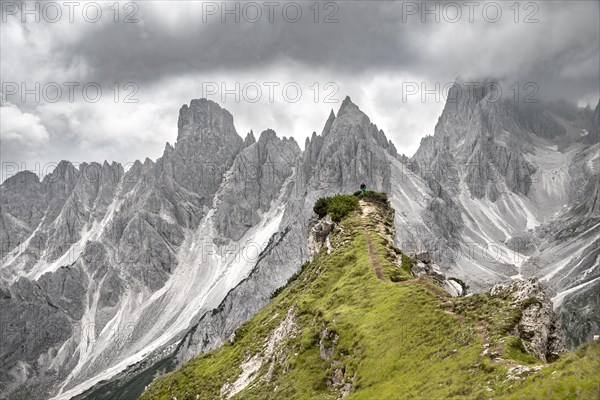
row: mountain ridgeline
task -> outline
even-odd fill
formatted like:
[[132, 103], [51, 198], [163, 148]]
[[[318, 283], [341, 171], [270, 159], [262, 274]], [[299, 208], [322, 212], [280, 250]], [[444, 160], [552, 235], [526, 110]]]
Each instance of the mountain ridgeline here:
[[406, 399], [523, 398], [594, 398], [599, 388], [597, 362], [600, 355], [600, 342], [583, 346], [577, 353], [564, 354], [564, 339], [550, 301], [536, 279], [495, 286], [488, 292], [462, 298], [462, 292], [445, 291], [442, 282], [448, 280], [431, 263], [425, 252], [408, 256], [394, 246], [393, 210], [380, 193], [376, 198], [367, 195], [354, 202], [341, 195], [329, 198], [330, 212], [337, 213], [342, 203], [345, 211], [337, 223], [330, 220], [316, 221], [310, 230], [309, 242], [317, 244], [311, 258], [267, 306], [240, 327], [218, 349], [192, 359], [174, 372], [158, 378], [142, 393], [141, 400], [176, 399]]
[[[0, 397], [11, 399], [68, 399], [79, 395], [96, 400], [101, 392], [115, 394], [127, 386], [135, 399], [158, 371], [169, 371], [226, 343], [239, 327], [262, 313], [274, 294], [300, 270], [323, 243], [306, 234], [315, 222], [314, 205], [318, 198], [353, 192], [364, 182], [374, 191], [385, 192], [394, 211], [388, 238], [402, 254], [430, 254], [410, 269], [387, 269], [384, 259], [373, 283], [391, 285], [404, 293], [426, 289], [407, 283], [413, 275], [433, 276], [446, 293], [483, 292], [500, 283], [536, 281], [530, 285], [544, 287], [554, 306], [569, 349], [588, 341], [600, 330], [600, 210], [599, 105], [594, 110], [561, 103], [527, 105], [505, 101], [492, 102], [485, 90], [446, 105], [432, 136], [425, 137], [412, 159], [400, 154], [384, 133], [347, 97], [336, 113], [332, 110], [320, 134], [313, 133], [301, 150], [293, 138], [280, 138], [271, 130], [239, 137], [230, 113], [213, 102], [202, 98], [180, 108], [176, 143], [167, 143], [160, 159], [137, 161], [127, 170], [119, 163], [84, 163], [76, 166], [64, 160], [44, 179], [24, 170], [0, 184], [0, 226], [2, 267], [0, 271], [0, 361]], [[356, 357], [339, 385], [358, 391], [351, 379], [358, 366]], [[539, 360], [553, 359], [552, 353], [531, 353]], [[347, 240], [367, 240], [358, 233]], [[290, 318], [298, 325], [297, 309]], [[322, 224], [323, 237], [329, 226]], [[239, 377], [230, 375], [231, 385]]]

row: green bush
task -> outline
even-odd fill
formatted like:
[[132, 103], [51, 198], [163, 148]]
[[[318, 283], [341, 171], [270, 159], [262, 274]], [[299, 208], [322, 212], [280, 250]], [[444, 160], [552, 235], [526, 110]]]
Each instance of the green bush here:
[[316, 202], [313, 208], [313, 211], [317, 214], [319, 218], [323, 218], [328, 212], [328, 206], [331, 198], [329, 197], [320, 197]]
[[360, 191], [354, 192], [354, 196], [377, 203], [383, 204], [387, 204], [388, 200], [387, 194], [382, 192], [370, 191], [371, 190], [364, 192], [364, 194]]
[[539, 363], [539, 360], [535, 357], [527, 353], [521, 339], [516, 337], [511, 336], [507, 339], [504, 350], [504, 356], [507, 358], [518, 362], [518, 363], [526, 365]]
[[464, 281], [459, 278], [454, 277], [450, 277], [449, 280], [452, 280], [460, 284], [463, 290], [463, 294], [466, 294], [469, 287]]
[[352, 211], [358, 209], [358, 198], [352, 195], [337, 195], [330, 197], [322, 197], [317, 200], [312, 210], [321, 218], [328, 214], [330, 215], [332, 220], [336, 222], [339, 222]]
[[351, 212], [358, 209], [358, 200], [356, 197], [349, 195], [336, 195], [331, 198], [328, 207], [328, 213], [330, 214], [332, 221], [339, 222], [346, 216]]

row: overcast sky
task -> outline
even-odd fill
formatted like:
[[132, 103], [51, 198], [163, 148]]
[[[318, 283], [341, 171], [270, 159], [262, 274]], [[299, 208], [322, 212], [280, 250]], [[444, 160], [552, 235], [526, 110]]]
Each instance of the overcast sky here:
[[[583, 104], [597, 104], [600, 91], [600, 54], [599, 1], [540, 2], [481, 2], [471, 7], [462, 2], [428, 2], [429, 15], [424, 13], [421, 2], [366, 1], [322, 2], [316, 8], [313, 2], [275, 2], [227, 3], [228, 15], [222, 2], [178, 1], [124, 2], [115, 7], [112, 2], [78, 2], [74, 7], [60, 1], [47, 6], [40, 2], [29, 2], [26, 10], [14, 6], [19, 3], [2, 1], [0, 69], [3, 95], [0, 119], [3, 176], [14, 162], [41, 173], [36, 163], [43, 165], [66, 159], [76, 162], [113, 160], [124, 163], [147, 157], [155, 159], [161, 155], [166, 142], [176, 141], [178, 109], [194, 98], [206, 97], [219, 103], [233, 114], [236, 129], [242, 137], [252, 129], [257, 134], [270, 127], [281, 136], [293, 136], [301, 146], [312, 131], [320, 132], [331, 109], [336, 112], [346, 94], [385, 132], [402, 154], [413, 155], [422, 137], [431, 134], [444, 105], [443, 97], [429, 95], [422, 101], [421, 90], [449, 84], [458, 77], [475, 82], [489, 77], [522, 87], [528, 82], [536, 83], [540, 100], [562, 98]], [[102, 96], [97, 101], [96, 88], [102, 89]], [[30, 91], [23, 99], [23, 88]]]

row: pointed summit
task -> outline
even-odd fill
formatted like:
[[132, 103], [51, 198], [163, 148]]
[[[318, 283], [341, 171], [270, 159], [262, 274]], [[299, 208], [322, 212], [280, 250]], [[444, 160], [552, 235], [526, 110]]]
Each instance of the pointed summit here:
[[247, 135], [244, 141], [244, 145], [243, 146], [244, 148], [248, 147], [253, 144], [256, 143], [256, 140], [252, 129]]
[[349, 96], [346, 96], [341, 105], [337, 115], [339, 117], [346, 114], [361, 113], [361, 111], [357, 105], [353, 103]]
[[[334, 122], [336, 117], [332, 109], [324, 127], [321, 135], [324, 136], [328, 133], [329, 133]], [[313, 134], [314, 137], [316, 135], [314, 131]]]

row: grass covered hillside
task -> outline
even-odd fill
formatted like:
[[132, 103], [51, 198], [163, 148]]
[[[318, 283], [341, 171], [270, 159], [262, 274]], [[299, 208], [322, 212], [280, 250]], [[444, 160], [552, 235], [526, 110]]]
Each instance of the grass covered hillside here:
[[466, 297], [451, 298], [430, 279], [412, 277], [411, 266], [414, 261], [393, 247], [393, 211], [382, 197], [358, 196], [358, 202], [329, 200], [336, 210], [349, 208], [329, 236], [329, 242], [260, 313], [239, 328], [228, 342], [212, 352], [198, 356], [175, 371], [156, 379], [140, 397], [145, 400], [225, 399], [409, 399], [598, 399], [600, 346], [596, 342], [547, 364], [529, 354], [511, 332], [521, 316], [508, 305], [507, 299], [484, 294]]

